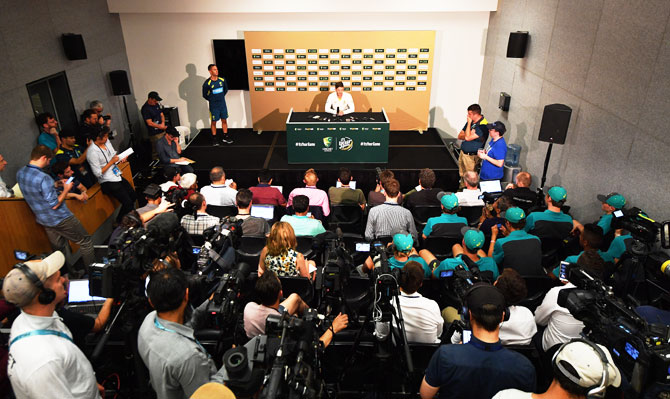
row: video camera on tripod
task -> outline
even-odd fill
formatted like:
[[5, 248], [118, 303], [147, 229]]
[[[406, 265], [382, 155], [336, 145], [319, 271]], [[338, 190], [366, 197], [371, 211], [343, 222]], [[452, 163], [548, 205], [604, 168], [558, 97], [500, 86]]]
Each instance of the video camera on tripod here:
[[224, 330], [228, 328], [235, 328], [242, 309], [242, 302], [241, 297], [244, 284], [253, 269], [249, 264], [242, 262], [235, 267], [221, 276], [213, 297], [207, 307], [207, 313], [210, 318], [207, 326]]
[[205, 241], [198, 252], [198, 257], [195, 267], [195, 273], [201, 276], [206, 276], [210, 281], [213, 277], [210, 273], [217, 274], [217, 272], [229, 270], [235, 261], [235, 250], [239, 245], [239, 239], [242, 234], [241, 226], [243, 221], [233, 217], [222, 220], [220, 224], [206, 229], [203, 233]]
[[583, 322], [585, 335], [594, 341], [607, 347], [612, 352], [614, 360], [620, 370], [629, 380], [634, 390], [641, 395], [652, 383], [670, 384], [670, 327], [661, 325], [649, 324], [634, 311], [633, 307], [614, 295], [611, 288], [579, 266], [571, 265], [568, 270], [568, 280], [578, 288], [561, 290], [558, 297], [558, 305], [567, 308], [574, 317]]

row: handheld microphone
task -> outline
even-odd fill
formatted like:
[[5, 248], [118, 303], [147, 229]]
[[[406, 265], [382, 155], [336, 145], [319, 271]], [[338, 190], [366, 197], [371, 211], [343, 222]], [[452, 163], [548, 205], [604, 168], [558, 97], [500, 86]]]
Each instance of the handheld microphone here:
[[336, 109], [336, 115], [339, 116], [339, 105]]

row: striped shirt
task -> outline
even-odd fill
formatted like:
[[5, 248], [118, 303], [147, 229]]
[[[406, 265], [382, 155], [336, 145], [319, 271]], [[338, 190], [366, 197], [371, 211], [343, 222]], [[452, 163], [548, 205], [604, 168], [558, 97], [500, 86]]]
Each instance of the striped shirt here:
[[217, 217], [213, 216], [203, 213], [198, 212], [197, 220], [194, 215], [186, 215], [182, 217], [181, 222], [182, 227], [190, 234], [202, 235], [205, 230], [210, 227], [218, 225], [221, 220]]
[[365, 238], [372, 241], [375, 237], [388, 236], [401, 232], [409, 232], [412, 236], [415, 243], [418, 241], [416, 228], [413, 217], [410, 211], [395, 203], [386, 203], [376, 206], [370, 209], [367, 223], [365, 231]]

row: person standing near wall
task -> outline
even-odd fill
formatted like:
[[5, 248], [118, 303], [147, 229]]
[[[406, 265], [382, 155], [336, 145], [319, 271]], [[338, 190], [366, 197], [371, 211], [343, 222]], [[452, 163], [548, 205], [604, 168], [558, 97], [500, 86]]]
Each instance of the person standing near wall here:
[[202, 88], [202, 95], [209, 103], [212, 138], [212, 144], [216, 146], [220, 145], [216, 138], [216, 123], [220, 118], [224, 137], [221, 138], [221, 143], [230, 144], [234, 142], [227, 136], [228, 130], [227, 122], [228, 114], [227, 108], [225, 100], [225, 96], [228, 91], [228, 86], [226, 80], [218, 75], [218, 67], [214, 64], [209, 64], [208, 69], [211, 77], [205, 81]]
[[483, 148], [488, 138], [488, 131], [487, 126], [488, 122], [481, 113], [481, 107], [477, 104], [472, 104], [467, 109], [467, 121], [458, 136], [458, 140], [463, 140], [459, 157], [459, 174], [461, 178], [459, 189], [465, 186], [463, 179], [464, 174], [468, 171], [476, 171], [477, 166], [480, 161], [478, 157], [478, 151]]

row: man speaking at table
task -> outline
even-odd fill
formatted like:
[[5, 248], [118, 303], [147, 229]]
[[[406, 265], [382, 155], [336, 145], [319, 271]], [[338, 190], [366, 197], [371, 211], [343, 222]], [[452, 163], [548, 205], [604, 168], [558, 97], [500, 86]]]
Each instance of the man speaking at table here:
[[337, 116], [342, 116], [354, 112], [355, 108], [352, 96], [348, 93], [344, 93], [344, 86], [342, 82], [337, 82], [335, 85], [335, 92], [331, 93], [328, 97], [326, 102], [325, 111], [329, 113], [333, 114]]

